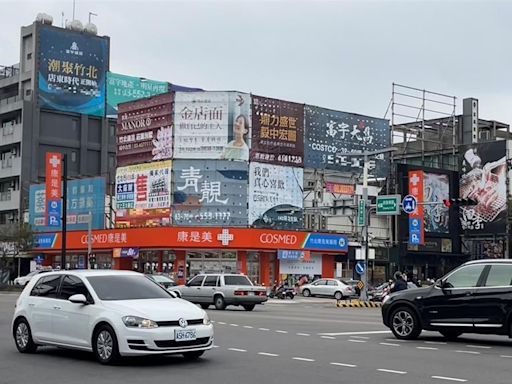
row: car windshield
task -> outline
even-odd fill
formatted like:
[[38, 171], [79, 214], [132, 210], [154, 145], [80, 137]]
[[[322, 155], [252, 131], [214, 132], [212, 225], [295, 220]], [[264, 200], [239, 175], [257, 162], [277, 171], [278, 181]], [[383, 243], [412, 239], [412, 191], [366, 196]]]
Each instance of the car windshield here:
[[109, 275], [105, 276], [92, 276], [87, 278], [96, 293], [101, 300], [109, 301], [120, 300], [129, 300], [152, 299], [164, 298], [168, 299], [174, 297], [166, 291], [143, 276], [139, 276], [135, 275], [131, 276], [127, 275], [121, 276], [116, 276]]
[[159, 275], [153, 275], [153, 279], [157, 282], [161, 283], [172, 282], [172, 279], [168, 278], [170, 277]]
[[224, 279], [225, 285], [231, 285], [229, 286], [236, 285], [247, 285], [252, 286], [252, 284], [250, 280], [245, 276], [224, 276]]

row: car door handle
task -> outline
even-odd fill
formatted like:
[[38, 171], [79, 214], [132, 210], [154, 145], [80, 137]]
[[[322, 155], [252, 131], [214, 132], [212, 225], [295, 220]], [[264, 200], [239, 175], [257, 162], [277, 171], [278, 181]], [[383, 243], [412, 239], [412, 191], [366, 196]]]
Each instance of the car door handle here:
[[466, 292], [465, 291], [465, 296], [471, 296], [472, 294], [472, 292], [470, 291]]
[[59, 306], [54, 306], [53, 308], [57, 310], [61, 310], [63, 308]]

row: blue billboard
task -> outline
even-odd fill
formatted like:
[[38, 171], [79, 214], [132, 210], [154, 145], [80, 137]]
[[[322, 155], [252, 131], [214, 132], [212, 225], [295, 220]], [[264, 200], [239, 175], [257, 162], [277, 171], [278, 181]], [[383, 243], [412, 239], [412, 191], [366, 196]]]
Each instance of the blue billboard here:
[[105, 116], [106, 92], [106, 76], [109, 65], [109, 38], [96, 36], [86, 33], [82, 33], [49, 26], [41, 25], [39, 34], [38, 101], [40, 107], [62, 111], [98, 116]]
[[[92, 213], [92, 229], [104, 229], [106, 183], [103, 177], [72, 180], [68, 181], [67, 194], [67, 230], [88, 230], [89, 211]], [[35, 184], [30, 186], [29, 203], [29, 222], [35, 232], [47, 232], [60, 230], [62, 225], [60, 216], [56, 222], [48, 223], [46, 220], [46, 209], [48, 208], [46, 203], [45, 184]], [[59, 207], [55, 207], [55, 212], [61, 212], [61, 208], [59, 203]]]

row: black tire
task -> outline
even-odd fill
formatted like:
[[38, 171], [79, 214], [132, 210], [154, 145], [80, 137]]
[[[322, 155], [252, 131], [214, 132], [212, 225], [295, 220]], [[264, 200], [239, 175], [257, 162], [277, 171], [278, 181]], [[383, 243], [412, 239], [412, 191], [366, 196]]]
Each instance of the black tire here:
[[243, 308], [247, 311], [251, 311], [255, 308], [255, 304], [251, 304], [249, 305], [243, 305]]
[[442, 336], [448, 340], [456, 340], [463, 332], [456, 331], [452, 330], [442, 330], [438, 332], [442, 335]]
[[390, 324], [391, 330], [397, 339], [409, 340], [416, 339], [420, 334], [422, 330], [420, 326], [419, 321], [414, 310], [409, 307], [404, 306], [394, 309], [390, 318]]
[[215, 308], [218, 310], [224, 310], [226, 307], [225, 301], [223, 297], [219, 295], [217, 295], [216, 297], [215, 295], [214, 302]]
[[305, 289], [302, 291], [302, 295], [305, 297], [310, 297], [311, 295], [311, 293], [309, 289]]
[[341, 300], [343, 299], [343, 295], [342, 292], [337, 291], [336, 293], [335, 291], [334, 298], [337, 300]]
[[205, 310], [209, 308], [210, 304], [202, 303], [204, 304], [200, 304], [201, 308]]
[[202, 350], [204, 351], [197, 351], [187, 352], [183, 353], [183, 356], [186, 360], [191, 361], [199, 359], [204, 353], [206, 351]]
[[288, 293], [287, 295], [287, 299], [288, 298], [291, 300], [293, 300], [295, 296], [293, 293]]
[[30, 327], [26, 319], [22, 318], [16, 321], [13, 331], [13, 335], [15, 342], [17, 348], [20, 353], [33, 353], [37, 351], [37, 346], [34, 342], [32, 338], [31, 331]]
[[96, 358], [99, 363], [106, 365], [113, 365], [118, 361], [120, 357], [117, 338], [113, 328], [105, 324], [98, 327], [95, 332], [93, 336], [93, 350]]

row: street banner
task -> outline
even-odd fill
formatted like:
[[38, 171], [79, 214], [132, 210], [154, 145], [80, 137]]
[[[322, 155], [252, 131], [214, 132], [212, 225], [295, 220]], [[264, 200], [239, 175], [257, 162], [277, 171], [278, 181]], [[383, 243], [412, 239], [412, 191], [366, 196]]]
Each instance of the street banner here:
[[59, 227], [61, 219], [62, 199], [62, 154], [55, 152], [47, 152], [46, 157], [45, 170], [46, 174], [45, 195], [45, 203], [46, 217], [45, 224], [50, 227]]
[[413, 245], [424, 245], [424, 205], [422, 204], [424, 201], [424, 172], [420, 170], [414, 170], [408, 172], [409, 188], [409, 195], [414, 197], [417, 202], [416, 208], [413, 212], [409, 214], [409, 243]]

